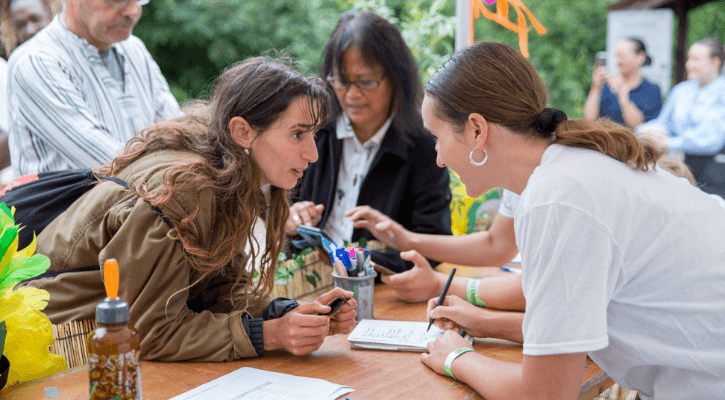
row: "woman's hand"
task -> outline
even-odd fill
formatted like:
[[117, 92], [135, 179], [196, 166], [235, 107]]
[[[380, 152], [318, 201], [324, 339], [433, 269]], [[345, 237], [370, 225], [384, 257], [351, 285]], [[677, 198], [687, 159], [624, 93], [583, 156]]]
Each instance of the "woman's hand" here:
[[624, 81], [621, 75], [612, 75], [607, 78], [607, 83], [614, 94], [620, 99], [628, 99], [631, 88]]
[[592, 88], [598, 90], [602, 90], [603, 84], [607, 81], [608, 73], [606, 67], [595, 67], [592, 77]]
[[439, 295], [447, 277], [443, 274], [434, 271], [426, 259], [416, 251], [413, 250], [400, 253], [400, 257], [405, 260], [411, 261], [415, 264], [411, 270], [393, 275], [382, 275], [381, 280], [391, 288], [406, 302], [421, 302], [426, 301], [432, 297]]
[[[470, 343], [462, 337], [456, 331], [448, 330], [434, 341], [428, 343], [427, 348], [428, 353], [423, 353], [421, 356], [421, 361], [427, 366], [439, 374], [446, 375], [444, 364], [447, 357], [452, 351], [462, 347], [471, 347]], [[458, 358], [466, 356], [465, 353]]]
[[438, 298], [433, 298], [428, 301], [428, 307], [427, 318], [433, 318], [436, 326], [444, 330], [458, 330], [462, 329], [466, 330], [468, 334], [474, 337], [489, 337], [493, 327], [488, 326], [486, 317], [493, 313], [483, 308], [471, 304], [467, 301], [456, 296], [447, 296], [441, 306], [436, 306]]
[[348, 211], [345, 214], [353, 220], [355, 228], [361, 228], [369, 230], [376, 238], [390, 247], [400, 251], [411, 250], [411, 236], [414, 234], [386, 215], [375, 209], [368, 206], [358, 206]]
[[317, 302], [300, 305], [280, 318], [264, 321], [263, 325], [264, 345], [265, 350], [273, 350], [282, 348], [295, 355], [306, 355], [318, 349], [323, 343], [329, 331], [330, 321], [328, 317], [315, 314], [328, 312], [330, 308]]
[[[316, 302], [324, 305], [333, 299], [338, 297], [343, 296], [347, 299], [347, 304], [342, 305], [339, 312], [330, 319], [330, 324], [329, 335], [332, 335], [340, 333], [345, 334], [351, 333], [356, 324], [354, 319], [356, 315], [355, 307], [357, 303], [353, 296], [353, 292], [343, 290], [342, 288], [334, 288], [334, 289], [319, 296], [316, 300]], [[330, 307], [324, 306], [327, 310], [322, 313], [326, 313], [330, 311]]]
[[312, 201], [304, 201], [295, 203], [290, 206], [290, 213], [288, 219], [285, 224], [285, 230], [287, 234], [292, 235], [297, 233], [296, 229], [299, 225], [316, 226], [322, 218], [322, 213], [325, 206], [322, 204], [315, 205]]

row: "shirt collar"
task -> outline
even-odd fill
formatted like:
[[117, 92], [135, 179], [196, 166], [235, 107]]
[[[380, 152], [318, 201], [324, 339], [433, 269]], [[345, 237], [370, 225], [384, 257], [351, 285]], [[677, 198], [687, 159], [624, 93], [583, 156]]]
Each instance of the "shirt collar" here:
[[[350, 138], [354, 138], [354, 140], [359, 142], [353, 131], [349, 117], [343, 112], [338, 119], [336, 126], [336, 135], [339, 140], [342, 140]], [[369, 143], [379, 147], [384, 139], [386, 133], [391, 126], [394, 115], [392, 113], [391, 115], [380, 128], [365, 144]]]
[[[75, 33], [71, 31], [63, 21], [61, 17], [62, 16], [62, 12], [54, 16], [54, 23], [57, 22], [66, 36], [71, 40], [75, 41], [84, 51], [87, 57], [95, 56], [100, 60], [100, 54], [99, 49], [86, 40], [86, 39], [79, 36]], [[113, 43], [109, 49], [113, 49], [116, 50], [116, 43]]]

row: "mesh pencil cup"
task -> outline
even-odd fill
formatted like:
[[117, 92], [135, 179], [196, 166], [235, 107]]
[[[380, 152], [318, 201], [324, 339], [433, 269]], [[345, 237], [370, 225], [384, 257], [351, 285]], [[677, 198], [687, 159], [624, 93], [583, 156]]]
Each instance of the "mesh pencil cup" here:
[[355, 320], [358, 322], [363, 319], [374, 319], [374, 289], [375, 279], [377, 272], [373, 271], [373, 275], [368, 275], [361, 277], [346, 277], [340, 276], [335, 272], [332, 273], [335, 288], [339, 287], [343, 289], [354, 293], [354, 297], [357, 302]]

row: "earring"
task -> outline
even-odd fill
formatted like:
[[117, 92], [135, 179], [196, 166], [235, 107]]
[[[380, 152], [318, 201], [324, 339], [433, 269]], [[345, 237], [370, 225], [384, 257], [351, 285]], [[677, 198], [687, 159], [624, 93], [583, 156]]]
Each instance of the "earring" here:
[[474, 156], [475, 148], [469, 153], [469, 161], [470, 161], [472, 165], [479, 167], [485, 165], [488, 159], [488, 155], [485, 149], [481, 149], [484, 153], [484, 157], [482, 161], [481, 162], [477, 162], [474, 160]]
[[243, 150], [246, 155], [247, 155], [251, 154], [249, 153], [249, 149], [248, 148], [244, 148]]

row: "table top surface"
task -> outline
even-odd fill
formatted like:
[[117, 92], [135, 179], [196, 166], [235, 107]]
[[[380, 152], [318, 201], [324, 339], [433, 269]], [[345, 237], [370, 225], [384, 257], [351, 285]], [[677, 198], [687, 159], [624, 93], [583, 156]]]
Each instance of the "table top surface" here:
[[[375, 350], [351, 350], [346, 335], [335, 335], [327, 338], [320, 349], [306, 356], [298, 357], [283, 351], [267, 352], [264, 357], [223, 363], [175, 363], [143, 361], [141, 366], [143, 399], [166, 399], [178, 395], [242, 367], [249, 367], [302, 376], [324, 379], [337, 384], [347, 385], [355, 391], [343, 397], [352, 400], [394, 398], [467, 399], [483, 399], [467, 385], [433, 372], [421, 362], [419, 353]], [[46, 399], [46, 388], [57, 387], [61, 399], [88, 399], [88, 371], [84, 366], [56, 374], [47, 378], [10, 387], [0, 391], [0, 399]], [[376, 319], [408, 321], [426, 321], [426, 303], [414, 304], [403, 302], [385, 284], [376, 284], [375, 289], [375, 301], [374, 306]], [[522, 362], [522, 345], [502, 340], [492, 339], [476, 339], [473, 346], [477, 352], [503, 361]], [[593, 362], [588, 359], [580, 399], [591, 398], [612, 383]], [[490, 275], [501, 273], [499, 268], [466, 268], [464, 275]]]

